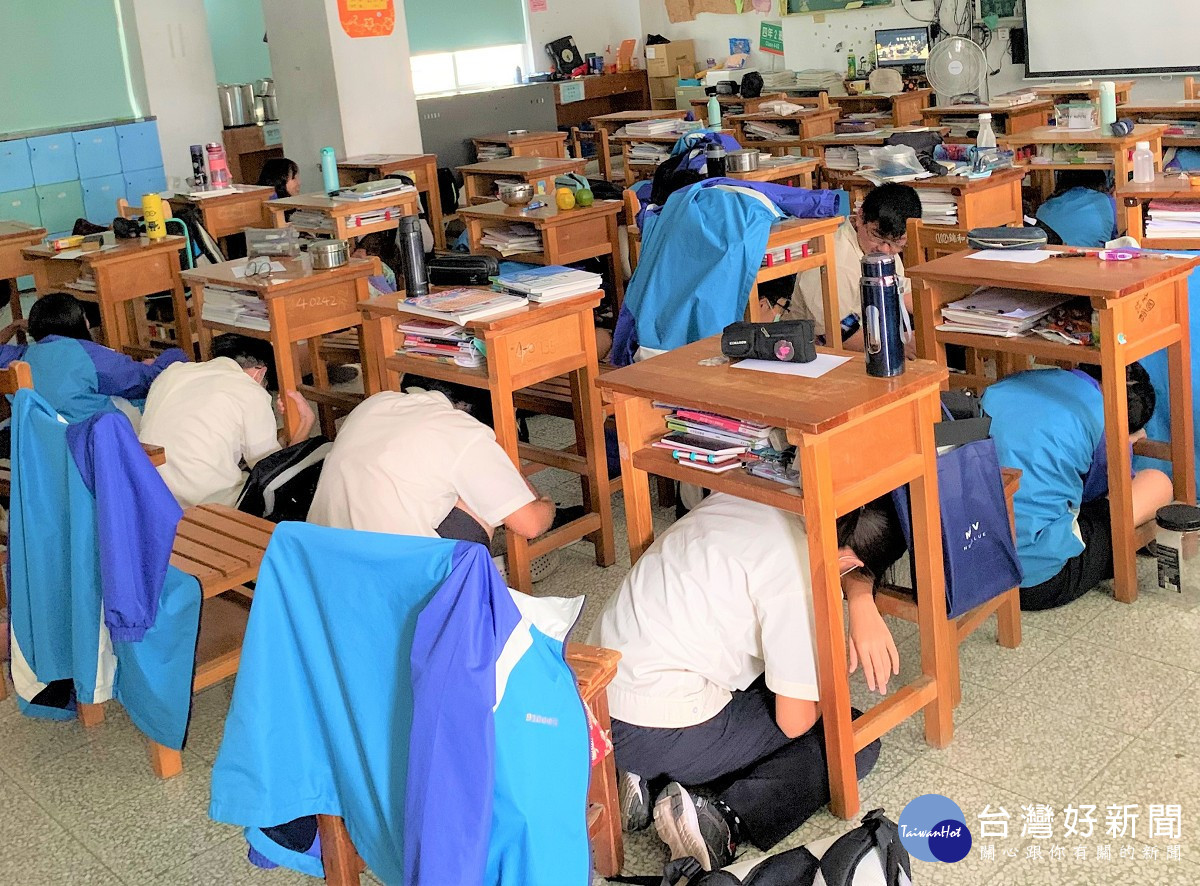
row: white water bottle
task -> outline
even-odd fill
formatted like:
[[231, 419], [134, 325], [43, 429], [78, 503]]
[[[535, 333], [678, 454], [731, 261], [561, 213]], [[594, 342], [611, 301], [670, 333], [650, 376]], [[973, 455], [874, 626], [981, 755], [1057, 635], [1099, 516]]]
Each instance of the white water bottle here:
[[1133, 156], [1133, 182], [1141, 184], [1152, 183], [1155, 177], [1154, 160], [1149, 141], [1137, 141]]
[[997, 148], [997, 140], [991, 122], [993, 116], [989, 113], [980, 113], [978, 120], [978, 130], [976, 146], [978, 150], [989, 150]]

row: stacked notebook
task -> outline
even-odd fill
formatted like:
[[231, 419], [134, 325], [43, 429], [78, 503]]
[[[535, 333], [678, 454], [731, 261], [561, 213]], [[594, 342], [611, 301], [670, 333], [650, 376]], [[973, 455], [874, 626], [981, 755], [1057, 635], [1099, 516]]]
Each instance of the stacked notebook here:
[[508, 312], [526, 306], [528, 301], [525, 297], [486, 289], [456, 288], [404, 299], [403, 308], [408, 312], [445, 321], [461, 326], [469, 322]]
[[478, 162], [486, 162], [506, 158], [511, 156], [511, 150], [506, 146], [502, 144], [488, 145], [480, 145], [477, 150], [477, 158]]
[[494, 249], [504, 257], [524, 253], [534, 253], [541, 252], [543, 247], [540, 233], [530, 224], [514, 224], [487, 229], [481, 238], [481, 245]]
[[659, 135], [675, 132], [679, 121], [672, 119], [657, 119], [627, 123], [624, 128], [627, 135], [641, 137]]
[[1177, 239], [1200, 238], [1200, 200], [1192, 202], [1162, 201], [1154, 200], [1149, 203], [1149, 215], [1144, 232], [1148, 238]]
[[824, 155], [825, 165], [828, 169], [852, 172], [858, 170], [860, 166], [859, 151], [857, 147], [847, 146], [826, 147]]
[[1005, 337], [1017, 337], [1029, 333], [1039, 322], [1056, 308], [1070, 300], [1070, 296], [1031, 292], [995, 287], [984, 287], [965, 298], [942, 307], [943, 324], [938, 326], [937, 330]]
[[743, 464], [741, 456], [769, 448], [770, 426], [691, 409], [677, 408], [665, 418], [670, 432], [652, 445], [656, 447], [670, 450], [674, 459], [682, 464], [712, 473], [723, 473], [739, 467]]
[[927, 224], [952, 226], [958, 224], [958, 206], [955, 199], [948, 190], [921, 189], [917, 192], [920, 199], [922, 211], [922, 221]]
[[385, 178], [385, 179], [360, 183], [351, 187], [342, 189], [332, 195], [332, 199], [340, 201], [357, 201], [368, 200], [391, 195], [415, 191], [415, 187], [407, 184], [399, 179]]
[[210, 284], [205, 284], [202, 317], [205, 321], [260, 331], [268, 331], [270, 327], [267, 312], [266, 302], [256, 293], [239, 289]]
[[639, 142], [633, 142], [630, 148], [629, 161], [631, 165], [644, 165], [656, 167], [670, 156], [670, 146], [666, 144]]
[[799, 138], [797, 130], [788, 124], [769, 120], [747, 120], [742, 124], [747, 140], [795, 140]]
[[504, 289], [527, 297], [530, 302], [547, 303], [602, 289], [602, 279], [600, 275], [564, 266], [545, 266], [500, 276], [497, 281]]
[[398, 325], [398, 331], [403, 334], [403, 340], [396, 353], [418, 356], [469, 368], [477, 368], [485, 365], [485, 358], [476, 347], [474, 337], [458, 324], [431, 318], [409, 320]]

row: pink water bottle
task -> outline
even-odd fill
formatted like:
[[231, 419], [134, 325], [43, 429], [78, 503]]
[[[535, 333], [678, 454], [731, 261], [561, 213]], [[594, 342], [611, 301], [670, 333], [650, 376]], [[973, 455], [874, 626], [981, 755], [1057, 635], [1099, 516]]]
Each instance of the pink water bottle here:
[[230, 188], [231, 184], [231, 179], [227, 164], [227, 160], [224, 147], [217, 143], [207, 143], [206, 148], [209, 170], [209, 179], [210, 187], [214, 189]]

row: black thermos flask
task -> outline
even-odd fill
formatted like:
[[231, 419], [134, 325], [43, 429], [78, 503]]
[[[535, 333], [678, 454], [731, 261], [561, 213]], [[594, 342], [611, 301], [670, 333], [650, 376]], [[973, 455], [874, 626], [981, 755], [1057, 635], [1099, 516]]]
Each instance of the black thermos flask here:
[[904, 309], [901, 304], [894, 257], [880, 253], [870, 253], [861, 260], [861, 327], [863, 332], [867, 374], [876, 377], [893, 377], [905, 372], [905, 349], [901, 331], [900, 311]]
[[428, 276], [425, 261], [424, 247], [419, 216], [409, 215], [400, 218], [396, 236], [407, 298], [426, 295], [429, 290]]

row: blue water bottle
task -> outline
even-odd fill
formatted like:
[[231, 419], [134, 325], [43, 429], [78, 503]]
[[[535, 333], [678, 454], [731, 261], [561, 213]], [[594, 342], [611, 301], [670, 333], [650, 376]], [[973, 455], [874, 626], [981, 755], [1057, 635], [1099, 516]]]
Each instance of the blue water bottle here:
[[331, 147], [324, 147], [321, 151], [321, 166], [324, 190], [329, 193], [339, 190], [340, 186], [335, 150]]
[[900, 311], [902, 310], [894, 257], [880, 253], [870, 253], [861, 260], [861, 319], [866, 357], [866, 370], [868, 375], [885, 378], [900, 375], [905, 371], [905, 349], [901, 331]]

